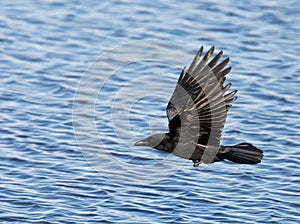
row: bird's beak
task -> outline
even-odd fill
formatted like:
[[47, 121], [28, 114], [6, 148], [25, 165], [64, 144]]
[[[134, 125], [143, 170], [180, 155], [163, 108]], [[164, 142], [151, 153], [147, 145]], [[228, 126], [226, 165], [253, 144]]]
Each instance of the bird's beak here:
[[144, 140], [139, 140], [141, 141], [137, 141], [134, 145], [135, 146], [147, 146], [148, 144], [148, 142]]

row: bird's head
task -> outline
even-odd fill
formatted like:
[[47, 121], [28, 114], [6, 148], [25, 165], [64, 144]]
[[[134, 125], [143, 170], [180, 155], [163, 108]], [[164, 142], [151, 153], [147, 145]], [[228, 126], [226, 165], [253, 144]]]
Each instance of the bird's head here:
[[138, 141], [133, 145], [135, 146], [147, 146], [155, 148], [166, 138], [166, 134], [155, 134], [153, 135], [148, 137], [142, 140]]

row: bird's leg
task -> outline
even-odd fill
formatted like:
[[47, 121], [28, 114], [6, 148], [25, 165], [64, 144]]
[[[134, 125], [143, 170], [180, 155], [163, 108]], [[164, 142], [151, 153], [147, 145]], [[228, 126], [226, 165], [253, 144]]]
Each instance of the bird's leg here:
[[193, 164], [194, 162], [193, 167], [198, 167], [200, 165], [201, 161], [197, 160], [193, 160]]

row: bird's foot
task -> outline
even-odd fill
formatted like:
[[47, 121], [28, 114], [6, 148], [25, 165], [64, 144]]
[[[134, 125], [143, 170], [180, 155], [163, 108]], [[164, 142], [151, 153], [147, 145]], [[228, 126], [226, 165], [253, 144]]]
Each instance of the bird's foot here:
[[196, 162], [196, 160], [193, 165], [193, 167], [198, 167], [199, 166], [201, 162], [199, 161]]

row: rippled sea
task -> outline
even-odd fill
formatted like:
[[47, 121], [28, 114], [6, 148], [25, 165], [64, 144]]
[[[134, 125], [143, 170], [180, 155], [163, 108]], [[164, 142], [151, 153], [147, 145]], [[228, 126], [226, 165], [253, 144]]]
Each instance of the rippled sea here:
[[[296, 0], [278, 1], [178, 1], [83, 1], [77, 0], [11, 1], [5, 0], [0, 2], [0, 123], [0, 223], [298, 223], [300, 218], [300, 51], [300, 2]], [[245, 165], [222, 162], [194, 168], [191, 162], [145, 147], [133, 147], [134, 142], [153, 133], [167, 130], [165, 108], [182, 67], [189, 64], [201, 44], [207, 49], [213, 45], [231, 59], [229, 64], [233, 68], [227, 79], [238, 91], [238, 99], [229, 112], [221, 144], [228, 145], [247, 141], [264, 150], [264, 159], [260, 165]]]

